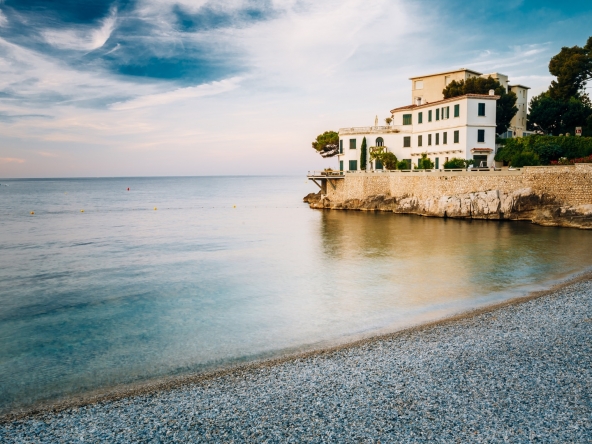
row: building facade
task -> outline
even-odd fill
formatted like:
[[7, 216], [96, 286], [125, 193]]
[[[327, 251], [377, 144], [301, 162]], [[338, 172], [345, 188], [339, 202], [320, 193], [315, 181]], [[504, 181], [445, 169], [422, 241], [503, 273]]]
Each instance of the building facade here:
[[[394, 153], [399, 161], [406, 160], [411, 169], [415, 167], [424, 152], [433, 163], [436, 169], [442, 168], [445, 162], [452, 158], [473, 159], [476, 166], [494, 166], [496, 131], [496, 100], [500, 98], [491, 92], [489, 95], [472, 94], [447, 99], [443, 98], [442, 90], [453, 80], [463, 80], [476, 76], [492, 77], [507, 89], [516, 92], [518, 112], [512, 121], [508, 136], [522, 137], [526, 128], [527, 88], [521, 85], [509, 86], [507, 76], [498, 73], [484, 74], [463, 68], [459, 70], [411, 78], [412, 84], [412, 104], [391, 110], [393, 120], [391, 125], [385, 126], [341, 128], [339, 132], [340, 140], [338, 160], [340, 170], [347, 171], [382, 169], [382, 165], [370, 161], [370, 152], [372, 148], [381, 146], [388, 151]], [[368, 153], [365, 168], [361, 165], [361, 145], [365, 136]]]

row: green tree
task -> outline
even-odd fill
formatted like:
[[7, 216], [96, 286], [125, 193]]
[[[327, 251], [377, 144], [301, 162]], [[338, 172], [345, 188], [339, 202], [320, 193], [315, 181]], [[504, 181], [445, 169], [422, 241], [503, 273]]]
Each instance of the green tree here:
[[406, 159], [404, 159], [396, 163], [396, 168], [400, 170], [410, 170], [411, 168], [410, 162]]
[[339, 154], [339, 136], [337, 132], [333, 131], [327, 131], [317, 136], [316, 140], [312, 142], [312, 146], [321, 156], [325, 158], [334, 156]]
[[360, 160], [360, 169], [362, 170], [366, 170], [367, 160], [367, 146], [366, 137], [364, 137], [361, 145]]
[[384, 169], [389, 170], [393, 170], [397, 169], [397, 158], [392, 152], [388, 152], [384, 146], [378, 147], [369, 147], [370, 157], [371, 161], [377, 160], [381, 162]]
[[433, 169], [434, 167], [434, 163], [427, 157], [427, 153], [423, 153], [422, 152], [421, 157], [418, 161], [417, 169]]
[[585, 46], [562, 47], [561, 51], [551, 58], [549, 65], [549, 72], [557, 78], [552, 81], [548, 92], [551, 98], [563, 101], [568, 101], [571, 97], [582, 98], [585, 94], [584, 89], [587, 82], [592, 79], [592, 37], [589, 37]]
[[444, 163], [443, 167], [446, 169], [456, 169], [463, 168], [463, 169], [468, 167], [467, 161], [465, 159], [457, 158], [452, 158]]
[[478, 77], [472, 77], [465, 80], [455, 81], [450, 82], [443, 91], [444, 99], [451, 98], [467, 94], [488, 94], [490, 90], [494, 90], [496, 95], [500, 96], [496, 104], [496, 134], [504, 133], [509, 128], [511, 120], [516, 114], [518, 110], [516, 106], [517, 97], [514, 92], [507, 92], [505, 88], [496, 80], [489, 76], [488, 78]]
[[510, 162], [510, 166], [518, 168], [525, 166], [533, 166], [540, 165], [539, 155], [529, 151], [523, 151], [525, 152], [518, 153], [513, 156]]
[[530, 111], [528, 121], [528, 128], [532, 130], [542, 131], [542, 133], [556, 135], [568, 133], [574, 135], [576, 126], [585, 127], [589, 125], [592, 114], [592, 107], [587, 101], [577, 97], [571, 97], [566, 101], [558, 99], [552, 97], [550, 91], [546, 91], [537, 96], [533, 97], [530, 103]]

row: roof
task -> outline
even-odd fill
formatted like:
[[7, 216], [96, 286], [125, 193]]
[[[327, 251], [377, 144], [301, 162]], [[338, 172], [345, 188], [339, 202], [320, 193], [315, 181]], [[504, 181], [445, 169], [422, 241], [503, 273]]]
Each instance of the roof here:
[[471, 94], [464, 94], [466, 95], [458, 96], [433, 102], [426, 103], [421, 105], [414, 105], [414, 104], [396, 108], [391, 110], [391, 114], [401, 111], [406, 110], [411, 110], [428, 107], [439, 104], [452, 102], [461, 99], [467, 99], [472, 98], [484, 100], [496, 100], [501, 97], [497, 95]]
[[469, 72], [480, 76], [482, 73], [472, 70], [464, 68], [460, 68], [460, 69], [442, 72], [429, 74], [420, 76], [415, 76], [408, 79], [411, 80], [428, 77], [441, 75], [459, 72]]
[[520, 87], [526, 89], [530, 89], [532, 88], [523, 85], [517, 84], [515, 85], [508, 85], [509, 88], [516, 87]]

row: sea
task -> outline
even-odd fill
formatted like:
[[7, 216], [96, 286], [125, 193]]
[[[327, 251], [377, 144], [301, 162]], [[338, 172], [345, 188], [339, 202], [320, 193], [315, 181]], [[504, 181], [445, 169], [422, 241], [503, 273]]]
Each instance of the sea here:
[[471, 221], [369, 212], [312, 210], [301, 198], [317, 188], [303, 177], [169, 177], [0, 180], [0, 414], [62, 399], [165, 378], [198, 373], [307, 350], [318, 349], [397, 330], [541, 290], [592, 268], [592, 231], [538, 226], [525, 222]]

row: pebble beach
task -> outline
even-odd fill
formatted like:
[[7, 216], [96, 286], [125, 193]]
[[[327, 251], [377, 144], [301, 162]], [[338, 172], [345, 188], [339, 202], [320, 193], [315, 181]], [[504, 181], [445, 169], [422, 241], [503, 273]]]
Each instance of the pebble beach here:
[[42, 411], [22, 416], [5, 416], [0, 424], [0, 443], [103, 442], [121, 443], [132, 442], [444, 442], [592, 442], [592, 280], [581, 280], [540, 296], [337, 348], [236, 369], [162, 390], [150, 391], [95, 403]]

